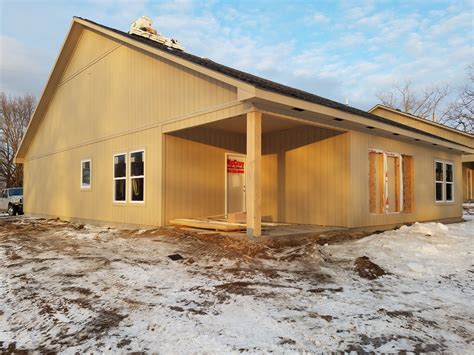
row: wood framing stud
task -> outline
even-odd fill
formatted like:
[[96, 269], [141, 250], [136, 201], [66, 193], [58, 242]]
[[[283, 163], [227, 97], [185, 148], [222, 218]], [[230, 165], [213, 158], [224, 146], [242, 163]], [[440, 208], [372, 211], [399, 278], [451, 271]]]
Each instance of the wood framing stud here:
[[246, 200], [247, 222], [247, 236], [253, 237], [257, 236], [261, 236], [261, 132], [262, 112], [254, 111], [247, 113], [247, 133], [246, 182]]

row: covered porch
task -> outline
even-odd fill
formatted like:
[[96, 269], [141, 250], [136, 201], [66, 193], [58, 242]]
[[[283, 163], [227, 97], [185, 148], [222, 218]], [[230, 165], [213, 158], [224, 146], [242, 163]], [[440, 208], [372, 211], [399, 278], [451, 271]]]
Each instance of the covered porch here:
[[234, 219], [239, 217], [248, 236], [260, 236], [271, 231], [273, 235], [278, 227], [282, 232], [287, 224], [308, 225], [307, 231], [311, 233], [311, 226], [347, 227], [349, 222], [348, 200], [349, 192], [349, 132], [339, 127], [316, 123], [299, 118], [250, 107], [246, 112], [221, 119], [214, 119], [209, 122], [172, 126], [163, 130], [164, 197], [165, 224], [170, 224], [171, 220], [215, 216]]

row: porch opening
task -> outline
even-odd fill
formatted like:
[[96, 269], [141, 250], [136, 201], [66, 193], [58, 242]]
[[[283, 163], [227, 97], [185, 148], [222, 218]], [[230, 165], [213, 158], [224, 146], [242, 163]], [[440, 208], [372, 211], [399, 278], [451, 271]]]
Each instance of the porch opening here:
[[[261, 162], [261, 220], [265, 223], [285, 223], [344, 227], [348, 225], [348, 208], [347, 197], [349, 193], [350, 176], [349, 171], [349, 142], [348, 133], [263, 114], [262, 119]], [[226, 119], [165, 134], [164, 152], [165, 164], [165, 217], [167, 222], [177, 219], [205, 218], [211, 216], [227, 216], [233, 213], [249, 212], [244, 202], [248, 188], [245, 184], [247, 146], [246, 135], [246, 115]]]

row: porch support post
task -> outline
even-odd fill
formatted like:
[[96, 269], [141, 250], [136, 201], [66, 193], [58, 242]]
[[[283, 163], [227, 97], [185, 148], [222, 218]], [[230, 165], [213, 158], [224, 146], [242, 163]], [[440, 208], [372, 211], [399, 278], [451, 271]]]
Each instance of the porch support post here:
[[261, 144], [262, 122], [262, 113], [258, 111], [254, 111], [247, 113], [247, 132], [246, 143], [247, 147], [246, 164], [246, 208], [247, 236], [252, 237], [261, 236]]

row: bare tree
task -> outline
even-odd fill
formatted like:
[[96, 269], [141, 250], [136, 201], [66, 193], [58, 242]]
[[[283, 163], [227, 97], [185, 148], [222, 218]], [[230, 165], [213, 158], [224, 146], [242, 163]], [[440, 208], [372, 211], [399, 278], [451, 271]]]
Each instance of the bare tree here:
[[402, 83], [395, 83], [389, 91], [380, 93], [376, 95], [383, 105], [403, 111], [422, 118], [435, 120], [435, 117], [437, 117], [440, 104], [451, 92], [449, 85], [443, 84], [432, 85], [417, 91], [409, 80]]
[[35, 98], [29, 95], [17, 97], [9, 97], [4, 93], [0, 93], [0, 178], [6, 183], [7, 187], [18, 186], [22, 186], [23, 182], [23, 170], [21, 165], [15, 164], [14, 157], [18, 149], [27, 126], [34, 110], [35, 104]]
[[474, 65], [470, 65], [468, 68], [468, 82], [460, 88], [458, 98], [449, 105], [441, 121], [441, 123], [448, 125], [452, 127], [469, 133], [474, 134]]

